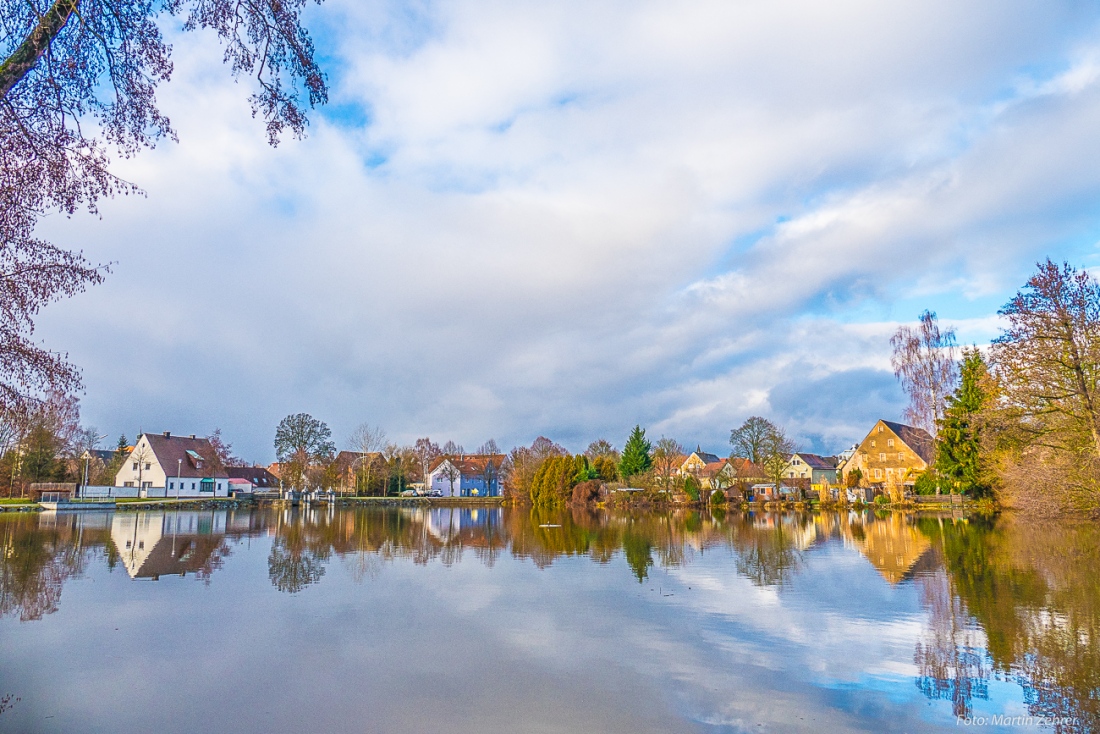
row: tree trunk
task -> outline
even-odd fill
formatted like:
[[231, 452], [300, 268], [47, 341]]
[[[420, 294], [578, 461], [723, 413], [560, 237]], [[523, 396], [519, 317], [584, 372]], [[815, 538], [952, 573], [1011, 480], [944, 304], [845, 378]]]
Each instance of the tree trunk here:
[[0, 99], [6, 98], [9, 91], [35, 66], [65, 25], [79, 4], [79, 0], [55, 0], [52, 6], [40, 19], [37, 25], [23, 42], [0, 66]]

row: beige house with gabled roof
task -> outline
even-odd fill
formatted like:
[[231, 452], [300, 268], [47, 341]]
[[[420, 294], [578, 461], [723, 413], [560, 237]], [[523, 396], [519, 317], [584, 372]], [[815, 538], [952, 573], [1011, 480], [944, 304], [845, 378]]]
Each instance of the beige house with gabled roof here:
[[872, 486], [884, 486], [892, 483], [898, 485], [912, 485], [919, 474], [927, 470], [933, 458], [934, 440], [928, 432], [919, 428], [880, 419], [858, 446], [853, 454], [839, 469], [844, 479], [857, 468], [861, 472], [864, 484]]

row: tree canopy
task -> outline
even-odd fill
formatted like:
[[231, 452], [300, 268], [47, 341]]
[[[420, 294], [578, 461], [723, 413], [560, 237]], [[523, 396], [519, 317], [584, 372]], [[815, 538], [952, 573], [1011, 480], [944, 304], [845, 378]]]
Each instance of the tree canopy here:
[[327, 101], [326, 79], [315, 62], [313, 43], [300, 21], [306, 0], [253, 3], [227, 0], [0, 0], [0, 315], [0, 411], [30, 411], [46, 390], [74, 391], [80, 384], [79, 372], [62, 356], [32, 341], [35, 317], [44, 306], [102, 281], [107, 268], [87, 260], [84, 255], [47, 242], [34, 235], [39, 218], [52, 212], [71, 215], [82, 208], [96, 214], [98, 200], [139, 189], [110, 171], [111, 152], [127, 158], [163, 139], [175, 137], [169, 120], [157, 105], [156, 88], [172, 76], [171, 46], [164, 41], [158, 20], [165, 14], [182, 19], [183, 30], [212, 29], [225, 46], [224, 59], [234, 76], [251, 78], [257, 86], [251, 98], [253, 113], [265, 119], [269, 141], [274, 145], [285, 130], [300, 138], [307, 123], [304, 109]]
[[276, 430], [274, 446], [278, 461], [283, 465], [281, 472], [282, 479], [295, 488], [304, 488], [308, 470], [315, 464], [329, 460], [337, 449], [331, 439], [331, 431], [325, 423], [305, 413], [288, 416], [281, 421]]
[[955, 329], [940, 329], [936, 313], [926, 310], [920, 315], [917, 327], [900, 326], [890, 341], [893, 351], [891, 362], [896, 376], [900, 381], [910, 401], [905, 413], [906, 421], [931, 433], [935, 432], [937, 422], [943, 414], [944, 402], [957, 382], [957, 371], [955, 357]]

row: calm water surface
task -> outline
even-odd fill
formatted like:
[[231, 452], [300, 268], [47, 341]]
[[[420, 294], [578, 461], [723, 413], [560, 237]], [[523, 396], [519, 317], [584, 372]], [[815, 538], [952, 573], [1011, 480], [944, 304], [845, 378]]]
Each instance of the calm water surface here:
[[631, 514], [485, 509], [324, 509], [0, 515], [0, 697], [0, 730], [23, 732], [515, 732], [958, 731], [969, 720], [980, 731], [1098, 731], [1100, 726], [1100, 534], [1095, 524], [871, 514]]

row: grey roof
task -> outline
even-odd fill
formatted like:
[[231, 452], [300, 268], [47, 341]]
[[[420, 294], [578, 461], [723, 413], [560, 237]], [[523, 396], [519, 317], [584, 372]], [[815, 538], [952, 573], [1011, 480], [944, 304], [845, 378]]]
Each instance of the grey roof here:
[[88, 449], [81, 458], [89, 458], [98, 460], [108, 465], [113, 459], [117, 451], [115, 450]]
[[279, 487], [279, 479], [265, 467], [253, 467], [227, 467], [225, 471], [230, 479], [243, 479], [251, 482], [254, 486], [267, 487]]
[[714, 454], [702, 451], [698, 447], [697, 450], [693, 453], [701, 459], [705, 464], [709, 464], [717, 462], [721, 460], [720, 457]]
[[920, 428], [884, 420], [882, 422], [893, 432], [926, 463], [931, 463], [933, 456], [934, 440], [928, 432]]
[[811, 469], [820, 470], [831, 470], [836, 468], [836, 464], [835, 457], [826, 457], [819, 455], [808, 453], [798, 452], [794, 455], [803, 460]]
[[211, 466], [215, 457], [214, 448], [206, 438], [187, 437], [161, 434], [144, 434], [167, 477], [201, 478], [214, 477], [223, 478], [228, 476], [224, 469], [212, 471]]

